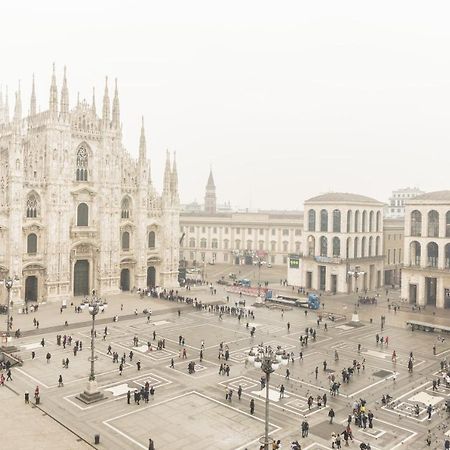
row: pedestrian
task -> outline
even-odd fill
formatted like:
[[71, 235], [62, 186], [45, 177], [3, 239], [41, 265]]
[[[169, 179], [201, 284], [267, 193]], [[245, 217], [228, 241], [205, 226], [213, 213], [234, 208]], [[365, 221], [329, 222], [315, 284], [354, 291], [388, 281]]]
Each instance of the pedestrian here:
[[316, 366], [315, 371], [315, 376], [316, 380], [318, 377], [318, 370], [319, 372], [318, 366]]
[[31, 353], [32, 361], [35, 357], [35, 353], [33, 350]]
[[46, 354], [46, 357], [47, 363], [50, 363], [51, 355], [49, 352]]
[[127, 404], [130, 404], [131, 396], [131, 392], [129, 389], [127, 392]]
[[237, 393], [238, 395], [238, 399], [241, 400], [242, 390], [242, 389], [241, 385], [239, 385]]
[[170, 368], [174, 368], [174, 360], [175, 359], [171, 358]]
[[255, 407], [255, 403], [253, 397], [250, 401], [250, 414], [253, 415], [254, 413]]
[[140, 371], [141, 369], [141, 364], [140, 360], [136, 363], [137, 367], [137, 370]]
[[431, 435], [431, 430], [428, 430], [427, 436], [426, 439], [426, 443], [429, 448], [431, 445], [432, 440]]
[[285, 377], [288, 381], [289, 380], [290, 374], [290, 370], [288, 369], [286, 369], [286, 373]]
[[432, 414], [433, 408], [431, 404], [429, 404], [426, 411], [427, 411], [428, 417], [429, 422], [431, 420], [431, 416]]
[[333, 409], [334, 408], [331, 408], [328, 414], [328, 416], [330, 419], [329, 423], [332, 424], [333, 422], [334, 416], [335, 418], [335, 413]]
[[60, 373], [58, 380], [58, 387], [63, 387], [63, 379], [61, 374]]

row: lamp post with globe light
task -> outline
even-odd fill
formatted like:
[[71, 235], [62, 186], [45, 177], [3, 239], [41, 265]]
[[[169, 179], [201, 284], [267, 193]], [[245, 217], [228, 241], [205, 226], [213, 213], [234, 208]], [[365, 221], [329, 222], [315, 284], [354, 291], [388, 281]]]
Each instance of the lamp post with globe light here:
[[7, 305], [6, 309], [7, 315], [6, 331], [5, 338], [6, 341], [4, 346], [2, 346], [2, 350], [6, 352], [11, 352], [16, 350], [16, 346], [10, 345], [12, 339], [10, 331], [11, 327], [11, 290], [14, 284], [14, 281], [18, 281], [18, 277], [14, 275], [14, 278], [8, 277], [3, 280], [4, 285], [7, 290]]
[[[363, 275], [366, 273], [362, 271], [360, 271], [360, 266], [355, 266], [355, 268], [351, 269], [347, 272], [349, 277], [354, 277], [355, 281], [355, 285], [354, 289], [356, 294], [358, 293], [358, 280], [359, 276]], [[359, 316], [357, 310], [357, 298], [355, 301], [355, 305], [354, 312], [352, 318], [352, 322], [359, 322]]]
[[95, 362], [96, 358], [95, 353], [95, 318], [98, 313], [100, 309], [100, 301], [96, 296], [92, 296], [88, 309], [92, 317], [91, 338], [91, 355], [89, 359], [90, 361], [90, 372], [88, 384], [85, 390], [77, 397], [86, 403], [93, 403], [103, 399], [105, 395], [100, 391], [99, 391], [95, 377]]
[[260, 443], [264, 446], [264, 450], [269, 450], [269, 446], [274, 442], [269, 436], [269, 387], [270, 375], [280, 367], [280, 364], [284, 365], [288, 365], [289, 358], [281, 349], [279, 346], [275, 352], [270, 346], [265, 347], [261, 344], [256, 350], [251, 349], [248, 355], [248, 362], [253, 363], [256, 368], [260, 369], [264, 372], [266, 380], [265, 405], [265, 430], [264, 437], [260, 438]]

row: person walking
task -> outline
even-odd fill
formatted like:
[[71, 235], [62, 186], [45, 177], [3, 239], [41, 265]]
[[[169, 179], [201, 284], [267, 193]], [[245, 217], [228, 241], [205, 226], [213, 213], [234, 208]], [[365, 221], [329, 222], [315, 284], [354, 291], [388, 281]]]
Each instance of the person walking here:
[[129, 389], [127, 392], [127, 404], [130, 404], [131, 396], [131, 392]]
[[242, 389], [241, 385], [239, 385], [237, 393], [238, 395], [238, 399], [241, 400], [242, 390]]
[[12, 378], [11, 374], [12, 375], [11, 369], [8, 369], [7, 372], [7, 376], [6, 381], [13, 381]]
[[60, 373], [58, 380], [58, 387], [63, 387], [63, 379], [61, 374]]
[[255, 404], [254, 399], [251, 399], [250, 402], [250, 414], [253, 415], [254, 413], [255, 408]]

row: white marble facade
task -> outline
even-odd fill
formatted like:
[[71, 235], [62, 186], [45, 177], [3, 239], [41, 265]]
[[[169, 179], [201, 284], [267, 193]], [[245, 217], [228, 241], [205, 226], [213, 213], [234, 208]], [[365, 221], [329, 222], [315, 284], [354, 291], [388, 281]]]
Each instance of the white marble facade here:
[[[13, 290], [13, 302], [70, 300], [72, 296], [90, 293], [94, 290], [100, 295], [107, 295], [130, 289], [155, 285], [172, 288], [177, 286], [179, 255], [179, 201], [176, 163], [167, 155], [162, 195], [156, 192], [152, 182], [143, 124], [140, 138], [138, 159], [132, 158], [122, 143], [122, 130], [117, 82], [112, 103], [105, 85], [101, 113], [97, 114], [94, 95], [92, 102], [78, 101], [72, 109], [69, 105], [69, 92], [65, 70], [62, 88], [59, 95], [53, 69], [48, 110], [36, 112], [36, 98], [33, 84], [29, 116], [22, 117], [20, 90], [16, 93], [14, 113], [10, 118], [7, 99], [0, 99], [0, 279], [8, 275], [18, 277]], [[6, 296], [3, 287], [1, 295]]]

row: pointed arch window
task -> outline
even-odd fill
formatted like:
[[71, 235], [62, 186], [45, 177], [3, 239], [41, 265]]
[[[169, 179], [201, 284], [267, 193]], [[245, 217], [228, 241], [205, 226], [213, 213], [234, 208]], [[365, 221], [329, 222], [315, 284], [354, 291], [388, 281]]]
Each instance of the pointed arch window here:
[[34, 218], [38, 217], [38, 200], [37, 196], [33, 193], [30, 193], [27, 198], [26, 207], [26, 217], [29, 218]]
[[130, 218], [131, 214], [131, 203], [129, 198], [128, 197], [124, 197], [122, 200], [121, 205], [121, 217], [122, 219], [126, 219]]
[[76, 158], [76, 181], [88, 181], [88, 152], [86, 146], [83, 144], [78, 147]]

